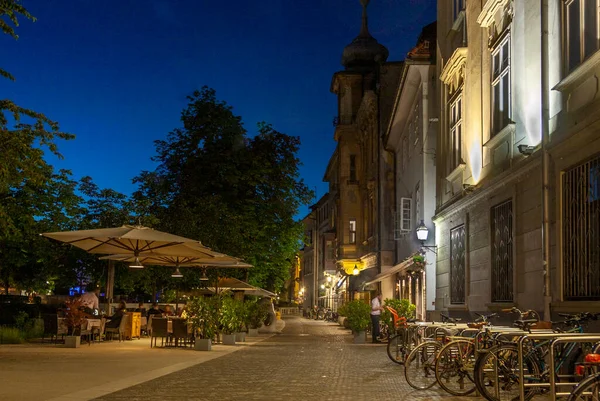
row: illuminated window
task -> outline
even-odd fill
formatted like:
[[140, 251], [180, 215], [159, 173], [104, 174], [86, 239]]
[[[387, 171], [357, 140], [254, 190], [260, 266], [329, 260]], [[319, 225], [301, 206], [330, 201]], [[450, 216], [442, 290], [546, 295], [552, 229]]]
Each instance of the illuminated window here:
[[356, 221], [355, 219], [351, 219], [349, 222], [349, 243], [352, 244], [356, 244]]
[[492, 136], [500, 132], [510, 122], [511, 112], [510, 67], [510, 34], [507, 34], [505, 38], [493, 49], [492, 54]]
[[450, 157], [452, 171], [462, 163], [462, 97], [460, 94], [450, 103], [450, 116], [449, 120], [450, 124], [450, 140], [451, 152]]
[[565, 50], [567, 72], [570, 72], [599, 49], [598, 29], [599, 7], [599, 0], [565, 0], [563, 10], [563, 20], [565, 37], [564, 52]]

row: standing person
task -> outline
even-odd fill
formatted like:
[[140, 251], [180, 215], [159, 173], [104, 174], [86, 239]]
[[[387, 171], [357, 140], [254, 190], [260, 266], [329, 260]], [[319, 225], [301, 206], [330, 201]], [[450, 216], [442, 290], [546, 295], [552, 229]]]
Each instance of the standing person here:
[[378, 343], [382, 342], [378, 339], [380, 334], [380, 329], [379, 325], [380, 317], [381, 313], [384, 309], [381, 304], [381, 293], [378, 293], [376, 297], [371, 301], [371, 310], [372, 332], [372, 343]]
[[97, 315], [99, 307], [99, 299], [98, 297], [100, 293], [100, 288], [95, 286], [88, 288], [87, 292], [83, 294], [80, 298], [82, 307], [83, 305], [86, 309], [87, 307], [86, 312], [92, 315]]

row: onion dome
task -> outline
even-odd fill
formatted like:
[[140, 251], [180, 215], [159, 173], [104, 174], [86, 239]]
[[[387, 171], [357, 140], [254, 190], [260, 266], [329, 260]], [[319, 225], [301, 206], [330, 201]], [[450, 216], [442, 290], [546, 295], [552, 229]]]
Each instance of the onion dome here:
[[362, 15], [362, 26], [359, 35], [348, 45], [344, 49], [342, 57], [342, 65], [347, 69], [351, 70], [364, 69], [372, 66], [378, 63], [382, 63], [386, 61], [389, 54], [388, 48], [378, 43], [376, 39], [372, 37], [368, 30], [367, 13], [366, 9], [370, 0], [360, 0], [363, 8]]

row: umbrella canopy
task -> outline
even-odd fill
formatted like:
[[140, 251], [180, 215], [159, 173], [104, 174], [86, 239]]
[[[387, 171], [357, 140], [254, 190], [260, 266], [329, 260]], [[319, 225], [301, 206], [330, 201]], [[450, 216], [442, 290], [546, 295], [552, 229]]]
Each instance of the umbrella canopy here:
[[156, 253], [144, 253], [136, 257], [132, 255], [120, 254], [122, 255], [112, 255], [101, 257], [102, 260], [113, 260], [128, 263], [140, 262], [144, 265], [176, 266], [180, 267], [220, 267], [249, 268], [253, 266], [243, 262], [239, 259], [225, 255], [219, 256], [201, 255], [195, 256], [181, 256], [163, 255]]
[[[43, 236], [76, 246], [90, 253], [101, 254], [132, 254], [136, 255], [145, 252], [160, 252], [178, 245], [185, 244], [189, 244], [196, 248], [201, 248], [209, 250], [209, 248], [203, 246], [199, 241], [155, 230], [147, 227], [140, 226], [125, 225], [121, 227], [63, 232], [42, 233]], [[184, 246], [183, 251], [191, 252]]]
[[217, 287], [210, 287], [210, 290], [217, 292], [222, 290], [243, 291], [247, 295], [251, 295], [267, 297], [275, 297], [276, 294], [258, 287], [253, 286], [241, 280], [234, 278], [219, 278]]

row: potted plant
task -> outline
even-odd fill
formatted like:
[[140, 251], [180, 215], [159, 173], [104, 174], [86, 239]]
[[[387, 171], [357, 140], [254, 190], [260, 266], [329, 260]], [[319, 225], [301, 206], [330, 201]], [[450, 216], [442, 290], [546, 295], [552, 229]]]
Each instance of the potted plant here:
[[354, 335], [354, 342], [358, 344], [364, 343], [366, 339], [366, 331], [371, 322], [370, 315], [370, 305], [363, 301], [355, 300], [345, 304], [345, 310], [348, 326], [352, 331]]
[[218, 326], [218, 297], [205, 297], [201, 296], [190, 299], [186, 307], [189, 321], [191, 322], [195, 340], [194, 345], [195, 349], [199, 351], [210, 351], [213, 339], [216, 333]]
[[247, 314], [248, 316], [247, 304], [242, 301], [237, 301], [236, 306], [237, 315], [239, 318], [238, 326], [235, 330], [234, 335], [235, 333], [236, 342], [245, 342], [247, 324], [246, 323], [248, 319]]
[[346, 304], [345, 304], [341, 306], [339, 306], [337, 311], [338, 315], [338, 323], [342, 326], [346, 328], [350, 328], [347, 325], [347, 311]]
[[246, 317], [246, 325], [248, 329], [248, 336], [258, 336], [258, 329], [262, 326], [263, 322], [267, 317], [268, 313], [268, 309], [266, 305], [260, 304], [256, 301], [249, 301], [246, 306], [247, 310]]
[[67, 335], [65, 338], [65, 346], [71, 348], [77, 348], [80, 346], [81, 332], [81, 325], [86, 321], [86, 315], [83, 310], [83, 306], [80, 298], [76, 299], [70, 299], [65, 302], [65, 318], [64, 322], [67, 328]]
[[223, 335], [222, 340], [223, 344], [228, 345], [235, 345], [235, 333], [241, 330], [243, 322], [239, 313], [240, 310], [238, 306], [240, 301], [228, 297], [223, 299], [221, 306], [219, 317], [219, 321], [220, 329]]
[[425, 265], [425, 258], [423, 255], [419, 254], [415, 254], [414, 256], [413, 254], [413, 259], [414, 269], [412, 270], [420, 270], [424, 269]]
[[[416, 311], [416, 306], [407, 299], [384, 299], [384, 306], [388, 306], [396, 311], [399, 317], [403, 317], [407, 319], [411, 319], [415, 317]], [[384, 309], [381, 314], [381, 321], [385, 323], [389, 328], [388, 333], [395, 333], [395, 329], [392, 314], [388, 309]]]

